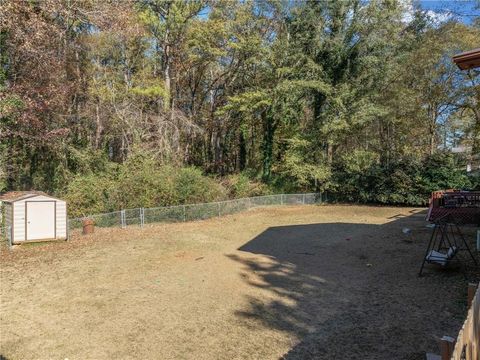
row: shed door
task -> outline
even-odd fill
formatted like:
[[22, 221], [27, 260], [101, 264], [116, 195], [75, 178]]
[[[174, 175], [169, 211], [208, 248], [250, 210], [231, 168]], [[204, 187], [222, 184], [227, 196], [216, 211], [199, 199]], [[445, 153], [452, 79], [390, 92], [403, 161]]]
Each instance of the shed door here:
[[26, 240], [49, 239], [55, 239], [55, 201], [37, 201], [39, 202], [32, 201], [30, 202], [26, 202]]

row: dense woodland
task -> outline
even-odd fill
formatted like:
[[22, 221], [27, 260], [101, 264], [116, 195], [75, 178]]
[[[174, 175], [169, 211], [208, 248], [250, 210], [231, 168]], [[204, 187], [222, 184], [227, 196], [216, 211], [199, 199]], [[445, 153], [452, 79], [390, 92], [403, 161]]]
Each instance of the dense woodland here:
[[[480, 78], [478, 70], [460, 71], [450, 60], [455, 53], [480, 47], [480, 20], [471, 15], [468, 25], [454, 17], [442, 21], [406, 0], [247, 1], [199, 0], [188, 1], [146, 0], [103, 1], [99, 0], [3, 0], [0, 5], [0, 191], [37, 189], [69, 199], [71, 213], [77, 215], [138, 206], [157, 206], [278, 192], [307, 191], [327, 191], [340, 200], [397, 204], [424, 204], [430, 191], [442, 188], [476, 188], [480, 181], [465, 171], [465, 162], [480, 152]], [[462, 146], [468, 151], [453, 154], [451, 148]]]

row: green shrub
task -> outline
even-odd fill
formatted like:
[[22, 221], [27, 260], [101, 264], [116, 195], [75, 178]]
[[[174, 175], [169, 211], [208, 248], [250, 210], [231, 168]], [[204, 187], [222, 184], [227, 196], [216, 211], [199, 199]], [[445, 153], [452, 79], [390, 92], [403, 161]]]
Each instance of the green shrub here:
[[120, 168], [113, 196], [118, 209], [163, 206], [176, 203], [174, 179], [174, 169], [168, 166], [160, 167], [152, 158], [136, 156], [131, 158], [125, 163]]
[[73, 181], [68, 184], [64, 197], [68, 205], [68, 212], [70, 217], [83, 217], [92, 214], [116, 210], [114, 201], [111, 197], [112, 193], [115, 188], [116, 184], [113, 178], [107, 175], [91, 175], [78, 176]]
[[229, 198], [241, 198], [257, 196], [265, 195], [271, 193], [271, 189], [265, 184], [259, 181], [251, 180], [244, 172], [239, 174], [234, 174], [229, 176], [224, 179], [223, 184], [227, 188]]
[[480, 191], [480, 172], [478, 171], [477, 171], [474, 173], [469, 175], [468, 177], [471, 184], [470, 188], [473, 190]]
[[437, 153], [420, 162], [410, 158], [400, 159], [396, 161], [392, 161], [387, 165], [382, 165], [372, 152], [357, 151], [343, 157], [336, 163], [334, 181], [335, 197], [339, 200], [364, 203], [368, 202], [384, 204], [421, 205], [426, 205], [432, 191], [444, 189], [471, 189], [472, 185], [460, 160], [450, 153]]
[[334, 171], [333, 186], [331, 187], [334, 191], [339, 199], [346, 201], [359, 202], [366, 202], [371, 201], [371, 191], [379, 184], [380, 170], [378, 165], [379, 161], [377, 154], [365, 151], [355, 151], [350, 154], [345, 155], [335, 164]]
[[[330, 170], [323, 165], [316, 165], [312, 162], [304, 164], [295, 156], [290, 156], [289, 163], [271, 178], [268, 185], [250, 177], [245, 173], [227, 176], [221, 182], [202, 174], [201, 170], [193, 167], [177, 167], [159, 164], [153, 155], [147, 152], [134, 151], [125, 163], [121, 165], [106, 164], [99, 158], [99, 175], [94, 174], [90, 156], [86, 156], [85, 161], [78, 161], [87, 173], [75, 177], [68, 185], [63, 195], [68, 202], [69, 215], [75, 217], [130, 208], [147, 207], [155, 207], [216, 201], [228, 198], [239, 198], [284, 192], [311, 191], [329, 189], [329, 198], [341, 201], [367, 203], [410, 205], [426, 205], [432, 191], [451, 188], [458, 189], [472, 189], [480, 186], [480, 177], [468, 177], [462, 160], [449, 153], [438, 153], [421, 161], [410, 158], [398, 159], [382, 165], [378, 154], [367, 151], [355, 151], [337, 159]], [[319, 183], [316, 190], [314, 184], [315, 177]]]
[[439, 152], [426, 159], [423, 165], [423, 184], [426, 191], [431, 192], [440, 189], [465, 189], [470, 188], [472, 184], [466, 172], [466, 165], [464, 159], [447, 152]]
[[68, 202], [70, 216], [77, 217], [92, 214], [131, 208], [148, 207], [157, 207], [191, 203], [206, 202], [222, 200], [226, 198], [226, 190], [221, 184], [206, 176], [198, 169], [192, 167], [180, 168], [167, 165], [160, 165], [153, 156], [147, 153], [136, 152], [123, 164], [113, 168], [108, 172], [101, 175], [90, 174], [77, 176], [67, 187], [64, 196]]
[[174, 179], [174, 184], [175, 198], [174, 203], [185, 204], [224, 200], [226, 197], [226, 191], [222, 186], [214, 180], [203, 175], [200, 169], [192, 167], [188, 167], [184, 168], [179, 168], [176, 173]]
[[330, 188], [332, 174], [330, 165], [321, 162], [316, 158], [311, 141], [302, 138], [294, 137], [288, 141], [288, 146], [285, 152], [281, 163], [273, 167], [273, 171], [278, 177], [275, 181], [277, 185], [289, 192], [296, 191], [309, 191], [312, 189], [324, 190]]

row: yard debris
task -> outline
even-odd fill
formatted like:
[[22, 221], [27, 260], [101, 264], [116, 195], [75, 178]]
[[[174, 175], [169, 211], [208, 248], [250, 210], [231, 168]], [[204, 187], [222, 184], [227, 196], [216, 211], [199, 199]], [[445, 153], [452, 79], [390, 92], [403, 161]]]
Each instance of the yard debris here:
[[371, 263], [367, 263], [366, 266], [368, 267], [372, 267], [372, 264]]
[[204, 257], [199, 257], [195, 259], [195, 261], [204, 259]]
[[402, 232], [407, 235], [410, 235], [411, 233], [411, 229], [406, 227], [402, 229]]

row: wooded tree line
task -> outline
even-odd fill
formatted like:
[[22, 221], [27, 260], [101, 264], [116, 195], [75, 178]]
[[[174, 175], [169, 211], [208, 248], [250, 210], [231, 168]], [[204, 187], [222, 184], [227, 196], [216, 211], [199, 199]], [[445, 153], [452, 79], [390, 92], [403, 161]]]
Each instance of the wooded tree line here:
[[[480, 46], [480, 19], [473, 19], [469, 26], [454, 19], [439, 22], [420, 9], [407, 13], [406, 1], [392, 0], [247, 1], [217, 0], [133, 0], [113, 1], [83, 0], [7, 0], [0, 3], [0, 157], [0, 190], [37, 189], [82, 199], [93, 188], [112, 181], [111, 187], [134, 193], [153, 186], [151, 174], [178, 173], [191, 165], [216, 181], [207, 180], [204, 185], [223, 183], [228, 190], [214, 192], [216, 197], [239, 195], [229, 188], [250, 181], [255, 191], [331, 190], [349, 200], [394, 203], [421, 203], [428, 192], [438, 187], [475, 187], [475, 178], [466, 177], [463, 160], [480, 152], [480, 83], [478, 70], [462, 72], [453, 65], [451, 55]], [[109, 198], [110, 204], [97, 210], [131, 204], [127, 200], [115, 204], [106, 184], [101, 196]], [[186, 170], [186, 180], [196, 181], [203, 176], [196, 170]], [[461, 156], [453, 155], [449, 149], [461, 145], [471, 150]], [[191, 201], [191, 197], [166, 197], [163, 202]], [[211, 193], [201, 186], [196, 192]]]

